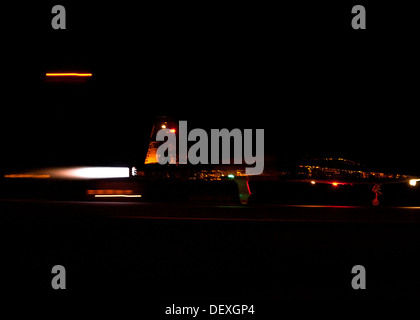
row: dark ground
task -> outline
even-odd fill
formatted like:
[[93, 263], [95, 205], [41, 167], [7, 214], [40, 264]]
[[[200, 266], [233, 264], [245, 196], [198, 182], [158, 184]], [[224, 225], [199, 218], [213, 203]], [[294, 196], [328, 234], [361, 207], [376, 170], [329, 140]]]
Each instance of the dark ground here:
[[[420, 249], [420, 208], [384, 207], [380, 208], [364, 207], [255, 205], [250, 207], [162, 203], [42, 201], [26, 200], [2, 200], [0, 204], [2, 233], [3, 289], [10, 293], [8, 300], [23, 299], [29, 303], [65, 297], [89, 303], [111, 301], [116, 307], [120, 301], [135, 301], [135, 307], [153, 314], [152, 320], [162, 314], [165, 306], [177, 303], [188, 306], [195, 305], [248, 303], [259, 306], [259, 313], [268, 314], [289, 301], [316, 300], [322, 305], [327, 301], [348, 301], [357, 303], [380, 299], [405, 301], [420, 298], [420, 263], [418, 256]], [[51, 268], [58, 263], [66, 268], [67, 290], [56, 291], [51, 288]], [[366, 268], [367, 290], [355, 290], [351, 288], [352, 266], [361, 264]]]

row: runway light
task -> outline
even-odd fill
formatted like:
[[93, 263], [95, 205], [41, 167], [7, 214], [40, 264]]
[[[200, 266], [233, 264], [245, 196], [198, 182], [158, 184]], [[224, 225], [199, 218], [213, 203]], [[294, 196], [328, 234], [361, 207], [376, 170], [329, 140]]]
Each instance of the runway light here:
[[235, 176], [233, 174], [229, 174], [226, 176], [230, 179], [233, 179]]
[[141, 195], [115, 195], [99, 194], [95, 194], [95, 197], [98, 198], [140, 198], [143, 196]]
[[90, 195], [131, 195], [133, 194], [133, 190], [127, 190], [109, 189], [97, 189], [95, 190], [87, 190], [87, 194]]
[[313, 185], [315, 185], [317, 183], [314, 181], [309, 182]]
[[91, 77], [92, 75], [92, 73], [46, 73], [46, 76], [49, 77]]
[[410, 180], [409, 181], [409, 185], [412, 186], [416, 186], [418, 180], [419, 181], [418, 179], [412, 179]]

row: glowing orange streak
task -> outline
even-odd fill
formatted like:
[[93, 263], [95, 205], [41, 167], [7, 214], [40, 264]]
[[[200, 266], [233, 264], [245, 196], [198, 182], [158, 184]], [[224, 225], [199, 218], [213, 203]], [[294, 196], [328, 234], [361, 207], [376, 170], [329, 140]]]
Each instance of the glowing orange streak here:
[[9, 175], [4, 175], [5, 178], [50, 178], [50, 175], [45, 175], [27, 174], [7, 174]]
[[125, 190], [107, 189], [102, 189], [100, 190], [87, 190], [87, 194], [92, 195], [129, 195], [133, 194], [133, 190]]
[[92, 75], [92, 73], [46, 73], [46, 76], [49, 77], [67, 77], [71, 76], [82, 77], [91, 77]]

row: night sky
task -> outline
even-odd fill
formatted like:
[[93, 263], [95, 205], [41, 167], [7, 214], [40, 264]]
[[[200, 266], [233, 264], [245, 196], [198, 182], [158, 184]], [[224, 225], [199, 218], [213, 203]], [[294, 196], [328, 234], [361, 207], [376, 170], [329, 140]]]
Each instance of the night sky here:
[[[156, 115], [169, 115], [180, 120], [187, 120], [190, 128], [265, 128], [266, 153], [280, 163], [305, 156], [334, 155], [351, 159], [381, 168], [390, 168], [420, 174], [420, 154], [418, 142], [418, 73], [419, 69], [415, 10], [402, 2], [393, 5], [383, 2], [301, 2], [290, 5], [275, 6], [255, 2], [231, 5], [209, 2], [138, 5], [139, 1], [90, 4], [77, 4], [73, 1], [52, 1], [41, 4], [3, 6], [2, 10], [8, 17], [3, 22], [2, 106], [1, 147], [1, 169], [69, 165], [129, 165], [143, 162], [147, 140]], [[61, 84], [45, 82], [45, 72], [56, 71], [93, 72], [93, 77], [83, 84]], [[367, 30], [351, 29], [351, 7], [356, 4], [364, 4], [367, 11]], [[51, 8], [56, 4], [64, 5], [67, 12], [67, 30], [53, 30], [51, 26]]]

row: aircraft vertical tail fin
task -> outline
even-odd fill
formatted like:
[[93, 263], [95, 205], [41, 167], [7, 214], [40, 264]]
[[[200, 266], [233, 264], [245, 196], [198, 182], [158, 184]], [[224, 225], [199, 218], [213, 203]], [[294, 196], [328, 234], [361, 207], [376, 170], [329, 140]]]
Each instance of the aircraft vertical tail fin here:
[[165, 116], [157, 116], [152, 128], [151, 134], [149, 139], [148, 148], [144, 164], [153, 164], [158, 163], [157, 156], [157, 150], [159, 146], [162, 142], [160, 141], [156, 141], [156, 136], [159, 130], [164, 129], [171, 129], [175, 130], [175, 124], [172, 120]]

